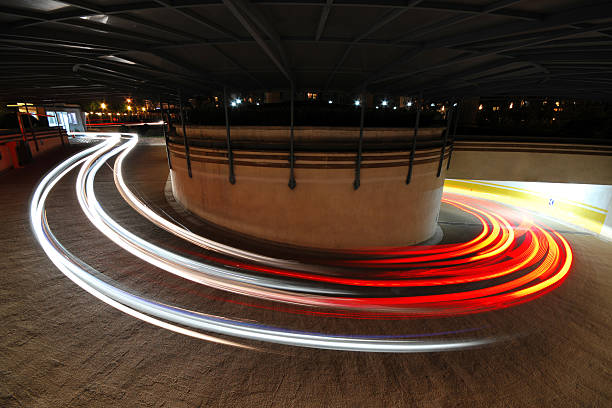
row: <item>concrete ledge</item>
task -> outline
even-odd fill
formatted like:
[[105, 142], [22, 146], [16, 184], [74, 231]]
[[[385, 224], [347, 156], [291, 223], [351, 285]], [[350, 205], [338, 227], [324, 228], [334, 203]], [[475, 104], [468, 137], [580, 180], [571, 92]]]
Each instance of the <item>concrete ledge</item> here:
[[[349, 142], [353, 144], [357, 142], [359, 134], [359, 127], [330, 127], [296, 126], [294, 130], [294, 142], [299, 143], [320, 143]], [[282, 142], [286, 144], [290, 137], [290, 128], [286, 126], [236, 126], [231, 128], [231, 136], [232, 142], [246, 141], [268, 143]], [[412, 127], [404, 128], [364, 128], [364, 141], [381, 142], [394, 142], [400, 141], [406, 143], [411, 142], [414, 132]], [[187, 136], [191, 140], [220, 140], [225, 141], [226, 135], [226, 126], [208, 126], [186, 125]], [[441, 138], [444, 127], [432, 127], [428, 128], [420, 128], [418, 134], [419, 139]], [[183, 137], [182, 126], [174, 124], [177, 136]]]
[[500, 142], [478, 142], [456, 141], [454, 147], [448, 178], [486, 180], [555, 182], [560, 183], [602, 184], [612, 184], [612, 147], [576, 144], [534, 143]]

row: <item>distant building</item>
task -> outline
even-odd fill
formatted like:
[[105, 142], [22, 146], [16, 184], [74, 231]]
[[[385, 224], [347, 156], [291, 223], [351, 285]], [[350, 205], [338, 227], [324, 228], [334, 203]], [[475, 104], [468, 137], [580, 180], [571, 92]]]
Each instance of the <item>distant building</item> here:
[[80, 106], [75, 104], [56, 104], [52, 105], [42, 105], [46, 113], [49, 127], [55, 127], [59, 125], [67, 131], [75, 132], [82, 132], [86, 131], [86, 121], [84, 113], [82, 111]]

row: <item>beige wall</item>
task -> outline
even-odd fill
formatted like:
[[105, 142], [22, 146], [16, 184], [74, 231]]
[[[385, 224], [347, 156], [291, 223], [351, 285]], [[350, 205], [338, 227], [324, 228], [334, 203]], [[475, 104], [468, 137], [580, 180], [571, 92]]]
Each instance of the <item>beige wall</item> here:
[[[214, 163], [196, 160], [206, 154], [192, 149], [192, 178], [188, 178], [185, 160], [174, 145], [172, 157], [172, 185], [175, 198], [193, 213], [217, 225], [260, 238], [303, 246], [323, 248], [359, 248], [408, 245], [424, 241], [434, 235], [444, 180], [444, 173], [437, 179], [439, 149], [422, 155], [414, 168], [411, 185], [405, 184], [408, 167], [401, 162], [389, 167], [377, 168], [362, 168], [361, 173], [361, 187], [357, 190], [353, 190], [354, 170], [354, 155], [345, 155], [349, 168], [295, 168], [297, 186], [293, 191], [288, 187], [289, 169], [280, 167], [264, 167], [253, 165], [235, 165], [236, 185], [228, 183], [228, 167], [226, 163]], [[333, 164], [338, 166], [338, 161], [322, 162], [318, 158], [319, 165]], [[237, 152], [237, 162], [242, 152]], [[326, 158], [334, 153], [325, 153]]]
[[521, 181], [531, 181], [565, 183], [598, 184], [612, 184], [612, 149], [604, 147], [573, 145], [562, 145], [495, 143], [456, 142], [452, 156], [451, 164], [448, 174], [448, 178], [486, 180]]

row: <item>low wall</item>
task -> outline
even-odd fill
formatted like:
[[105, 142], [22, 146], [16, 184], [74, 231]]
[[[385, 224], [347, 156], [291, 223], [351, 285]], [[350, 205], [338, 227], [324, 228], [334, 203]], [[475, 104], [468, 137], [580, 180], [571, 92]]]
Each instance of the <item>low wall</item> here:
[[[33, 158], [62, 146], [62, 139], [65, 144], [68, 143], [66, 131], [61, 130], [61, 140], [60, 135], [57, 129], [37, 129], [33, 137], [31, 132], [26, 132], [26, 140], [30, 149]], [[19, 164], [14, 162], [14, 156], [11, 151], [11, 147], [12, 142], [19, 142], [23, 140], [23, 136], [19, 133], [10, 133], [8, 134], [0, 135], [0, 171], [2, 171], [16, 166]], [[35, 136], [36, 141], [33, 140]]]
[[448, 178], [487, 180], [547, 182], [560, 183], [605, 184], [612, 184], [612, 147], [580, 144], [546, 143], [489, 142], [480, 141], [455, 141], [450, 168], [448, 174]]
[[443, 164], [441, 177], [436, 177], [440, 156], [440, 148], [418, 151], [415, 158], [411, 183], [406, 185], [409, 160], [409, 151], [364, 152], [361, 170], [361, 187], [356, 191], [353, 186], [356, 153], [330, 152], [297, 152], [295, 160], [295, 177], [298, 185], [293, 190], [288, 187], [289, 174], [288, 153], [259, 150], [234, 150], [235, 185], [229, 184], [227, 151], [215, 148], [190, 147], [192, 178], [188, 177], [184, 146], [171, 143], [170, 150], [172, 187], [175, 198], [190, 211], [210, 222], [238, 232], [263, 239], [307, 247], [345, 249], [410, 245], [427, 240], [435, 231], [445, 173], [446, 159]]

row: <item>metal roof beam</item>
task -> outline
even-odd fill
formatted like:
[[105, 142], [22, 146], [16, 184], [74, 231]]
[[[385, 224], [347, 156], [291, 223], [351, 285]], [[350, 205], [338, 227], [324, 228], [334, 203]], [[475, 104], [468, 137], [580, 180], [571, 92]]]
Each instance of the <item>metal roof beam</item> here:
[[429, 25], [425, 27], [418, 28], [410, 33], [406, 34], [394, 41], [396, 43], [411, 39], [422, 37], [433, 32], [442, 30], [454, 25], [465, 22], [477, 17], [481, 17], [520, 2], [522, 0], [499, 0], [482, 7], [478, 12], [471, 13], [466, 15], [464, 14], [460, 14]]
[[321, 14], [314, 38], [315, 41], [319, 41], [324, 31], [326, 24], [328, 18], [333, 4], [333, 0], [326, 0], [326, 2], [322, 9]]
[[[236, 0], [224, 0], [223, 2], [230, 11], [248, 32], [277, 67], [289, 81], [290, 83], [294, 83], [294, 79], [290, 69], [285, 63], [282, 55], [282, 45], [274, 34], [270, 34], [274, 31], [266, 25], [258, 16], [255, 16], [253, 12], [244, 1]], [[279, 54], [273, 50], [264, 36], [261, 29], [262, 25], [267, 27], [264, 30], [279, 51]]]
[[392, 10], [385, 14], [382, 18], [361, 34], [353, 39], [351, 43], [347, 47], [341, 56], [337, 61], [332, 71], [328, 77], [324, 86], [324, 89], [328, 89], [331, 82], [338, 71], [348, 57], [348, 56], [355, 45], [375, 32], [379, 30], [405, 13], [410, 8], [418, 4], [423, 0], [412, 0], [404, 7], [398, 9]]
[[[172, 5], [166, 1], [159, 0], [155, 0], [155, 2], [167, 8], [171, 9], [185, 17], [218, 33], [234, 40], [238, 42], [239, 38], [235, 34], [229, 31], [223, 27], [208, 20], [200, 16], [195, 13], [184, 10], [181, 8]], [[201, 2], [200, 2], [192, 5], [201, 5]]]

